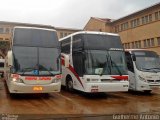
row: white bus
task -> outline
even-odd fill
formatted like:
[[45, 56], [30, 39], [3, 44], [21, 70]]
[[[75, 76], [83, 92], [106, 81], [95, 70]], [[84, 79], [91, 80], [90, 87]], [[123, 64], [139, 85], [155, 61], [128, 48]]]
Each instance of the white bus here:
[[5, 78], [9, 92], [12, 93], [42, 93], [59, 92], [61, 87], [61, 68], [60, 51], [61, 53], [60, 47], [60, 43], [58, 40], [56, 31], [53, 29], [48, 29], [32, 27], [15, 27], [13, 31], [13, 37], [12, 41], [11, 50], [9, 50], [7, 55], [6, 58], [6, 63], [5, 65], [6, 69], [5, 74]]
[[125, 56], [124, 52], [119, 35], [110, 33], [98, 32], [83, 31], [81, 32], [74, 33], [64, 38], [60, 39], [62, 52], [62, 86], [66, 86], [67, 90], [72, 91], [75, 89], [81, 91], [89, 93], [94, 92], [109, 92], [124, 91], [128, 91], [129, 84], [128, 80], [127, 69], [125, 60]]
[[127, 49], [126, 51], [125, 49], [126, 60], [128, 69], [129, 79], [129, 89], [136, 91], [143, 91], [147, 93], [150, 93], [152, 90], [152, 88], [159, 88], [160, 84], [160, 64], [158, 55], [155, 52], [147, 50], [139, 49]]

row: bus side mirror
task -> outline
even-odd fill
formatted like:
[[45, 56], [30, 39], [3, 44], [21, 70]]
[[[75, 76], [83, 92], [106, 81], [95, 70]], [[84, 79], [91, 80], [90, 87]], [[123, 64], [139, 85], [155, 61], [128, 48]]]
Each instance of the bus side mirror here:
[[132, 56], [133, 61], [136, 61], [136, 57], [137, 56], [133, 55]]
[[62, 59], [64, 62], [64, 66], [68, 68], [69, 66], [69, 55], [63, 54], [61, 54], [62, 58]]
[[11, 67], [13, 66], [13, 56], [12, 51], [8, 51], [7, 56], [7, 58], [8, 66]]

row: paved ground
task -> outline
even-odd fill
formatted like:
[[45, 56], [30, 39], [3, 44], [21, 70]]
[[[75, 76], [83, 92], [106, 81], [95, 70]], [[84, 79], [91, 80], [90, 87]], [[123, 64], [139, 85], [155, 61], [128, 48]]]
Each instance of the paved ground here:
[[17, 115], [26, 116], [22, 118], [27, 118], [28, 115], [43, 117], [41, 118], [46, 117], [51, 118], [56, 116], [62, 118], [66, 118], [62, 116], [71, 116], [70, 120], [74, 119], [79, 120], [79, 119], [80, 118], [76, 116], [81, 116], [82, 119], [85, 115], [84, 120], [89, 119], [95, 120], [98, 118], [97, 117], [102, 120], [106, 120], [106, 115], [121, 114], [145, 114], [149, 113], [152, 114], [152, 113], [160, 115], [160, 90], [156, 90], [151, 94], [147, 95], [139, 92], [108, 93], [102, 94], [84, 94], [80, 92], [76, 92], [72, 93], [67, 92], [63, 89], [60, 93], [42, 94], [29, 94], [12, 96], [11, 97], [7, 91], [4, 81], [0, 78], [0, 111], [1, 117], [5, 117], [9, 114], [10, 115]]

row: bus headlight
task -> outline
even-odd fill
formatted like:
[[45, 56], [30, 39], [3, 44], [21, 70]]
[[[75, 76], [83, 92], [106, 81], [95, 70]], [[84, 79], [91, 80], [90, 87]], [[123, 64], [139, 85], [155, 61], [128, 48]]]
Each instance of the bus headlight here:
[[52, 81], [54, 83], [62, 82], [61, 81], [62, 77], [61, 73], [60, 75], [55, 75], [55, 76]]
[[146, 79], [144, 78], [139, 75], [140, 76], [138, 76], [140, 80], [146, 82]]
[[12, 78], [12, 81], [15, 82], [19, 83], [23, 83], [23, 81], [21, 79], [17, 78]]

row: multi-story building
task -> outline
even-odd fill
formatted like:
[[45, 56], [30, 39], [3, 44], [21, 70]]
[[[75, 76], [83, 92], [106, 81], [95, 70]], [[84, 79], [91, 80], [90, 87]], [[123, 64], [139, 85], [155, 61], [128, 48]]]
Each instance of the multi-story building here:
[[141, 48], [148, 49], [152, 50], [156, 52], [160, 55], [160, 3], [158, 3], [154, 5], [126, 16], [116, 20], [106, 19], [101, 18], [91, 17], [87, 24], [85, 25], [84, 30], [102, 31], [107, 32], [112, 32], [120, 34], [124, 48]]

